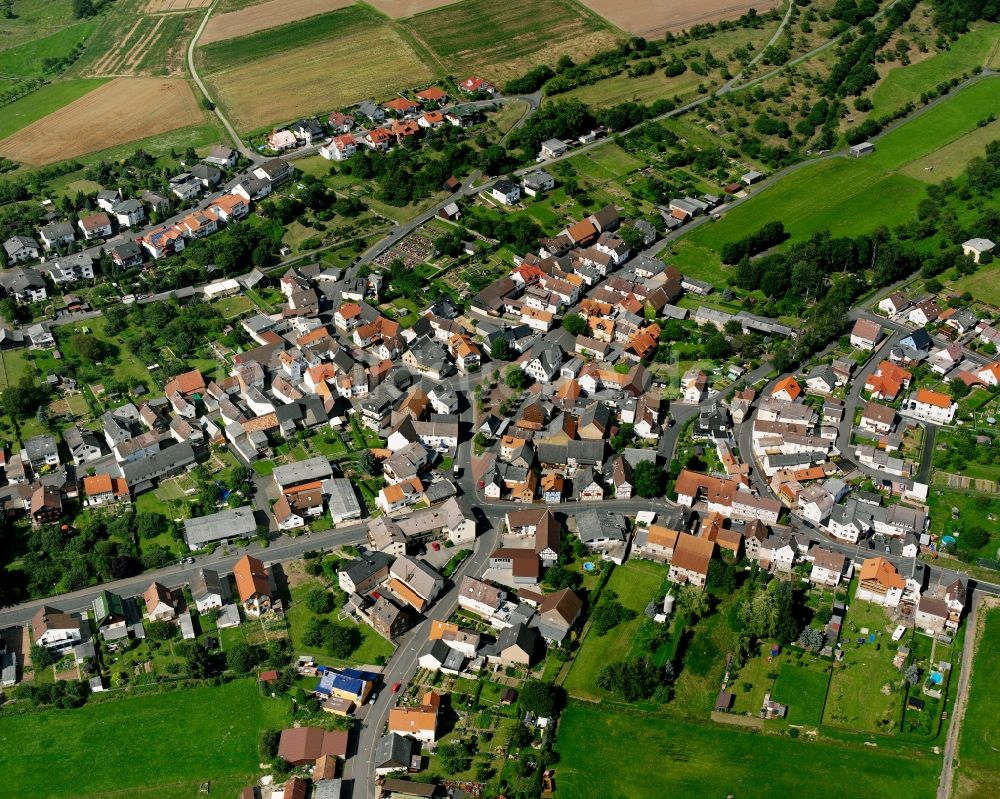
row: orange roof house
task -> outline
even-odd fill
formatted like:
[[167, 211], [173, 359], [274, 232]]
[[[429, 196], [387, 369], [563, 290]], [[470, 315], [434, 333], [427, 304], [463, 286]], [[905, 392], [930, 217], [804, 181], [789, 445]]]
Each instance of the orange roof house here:
[[597, 237], [598, 231], [592, 222], [588, 219], [583, 219], [568, 228], [566, 232], [575, 245], [585, 245]]
[[436, 86], [431, 86], [414, 94], [418, 100], [425, 102], [441, 102], [447, 99], [447, 92]]
[[423, 698], [420, 706], [405, 708], [397, 707], [390, 710], [387, 731], [403, 735], [409, 735], [425, 743], [432, 744], [436, 741], [438, 717], [441, 705], [442, 696], [434, 691], [428, 691]]
[[256, 615], [270, 608], [271, 600], [270, 582], [268, 572], [262, 561], [245, 554], [233, 567], [233, 573], [236, 581], [237, 591], [246, 611], [251, 614]]
[[164, 395], [169, 397], [175, 391], [186, 397], [190, 397], [195, 394], [204, 394], [206, 386], [203, 376], [200, 371], [196, 369], [178, 375], [164, 385]]
[[951, 407], [952, 402], [951, 398], [947, 395], [928, 389], [921, 388], [916, 392], [915, 399], [918, 402], [940, 408], [947, 409]]
[[774, 387], [771, 394], [774, 397], [784, 398], [790, 401], [796, 400], [802, 393], [801, 388], [793, 376], [788, 376], [779, 381]]
[[635, 331], [630, 337], [626, 344], [626, 352], [634, 354], [638, 359], [643, 359], [652, 355], [656, 351], [658, 344], [658, 340], [661, 332], [659, 326], [654, 323], [646, 327]]
[[384, 107], [398, 113], [405, 114], [416, 110], [420, 108], [419, 104], [404, 97], [400, 97], [389, 101], [383, 104]]
[[873, 398], [892, 400], [896, 398], [902, 388], [907, 387], [913, 375], [908, 371], [887, 360], [883, 360], [876, 371], [866, 379], [865, 389], [869, 391]]
[[892, 563], [883, 558], [879, 557], [864, 560], [860, 574], [860, 582], [865, 583], [872, 583], [886, 590], [892, 588], [902, 590], [905, 586], [905, 581], [896, 569]]

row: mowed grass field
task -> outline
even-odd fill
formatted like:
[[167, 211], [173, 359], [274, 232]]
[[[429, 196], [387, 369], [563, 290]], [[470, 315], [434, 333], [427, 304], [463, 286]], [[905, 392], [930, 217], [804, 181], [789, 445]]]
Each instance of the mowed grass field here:
[[91, 79], [66, 80], [44, 86], [28, 95], [4, 107], [0, 119], [0, 139], [4, 138], [87, 94], [101, 86], [107, 79]]
[[816, 668], [797, 666], [785, 661], [781, 667], [772, 695], [773, 699], [788, 706], [788, 723], [795, 725], [820, 725], [823, 707], [830, 675]]
[[1000, 714], [1000, 697], [995, 686], [995, 670], [1000, 654], [1000, 608], [995, 607], [987, 611], [983, 610], [983, 624], [974, 659], [967, 705], [960, 733], [955, 797], [962, 798], [1000, 796], [1000, 728], [996, 725]]
[[[799, 239], [826, 228], [834, 235], [855, 235], [870, 231], [877, 225], [893, 226], [911, 219], [928, 183], [936, 182], [934, 173], [921, 170], [921, 179], [906, 173], [905, 167], [942, 149], [977, 129], [977, 123], [1000, 104], [1000, 78], [987, 78], [958, 93], [877, 141], [875, 154], [862, 159], [833, 158], [800, 168], [726, 213], [722, 221], [701, 225], [689, 237], [694, 244], [717, 252], [724, 243], [742, 238], [768, 221], [781, 220], [793, 239]], [[948, 153], [949, 160], [967, 160], [983, 150], [955, 148]]]
[[773, 799], [780, 796], [801, 799], [932, 799], [935, 790], [941, 759], [929, 754], [864, 747], [849, 747], [827, 740], [816, 742], [749, 732], [731, 726], [685, 723], [661, 716], [627, 715], [574, 703], [561, 716], [555, 747], [561, 757], [556, 768], [556, 799], [648, 799], [652, 797], [725, 797], [730, 795], [744, 799]]
[[462, 79], [473, 72], [496, 82], [520, 75], [539, 63], [555, 63], [562, 54], [570, 54], [577, 63], [602, 50], [609, 49], [621, 35], [600, 17], [570, 0], [547, 0], [543, 4], [532, 0], [510, 0], [501, 4], [491, 0], [463, 0], [453, 4], [419, 14], [400, 23], [421, 46], [425, 48], [441, 70]]
[[42, 77], [44, 73], [42, 64], [46, 58], [62, 58], [68, 55], [78, 43], [86, 41], [98, 25], [93, 21], [87, 21], [61, 29], [55, 33], [9, 49], [0, 50], [0, 74], [7, 76], [30, 77]]
[[74, 18], [72, 10], [72, 0], [15, 0], [14, 18], [10, 19], [0, 17], [0, 50], [12, 48], [48, 35], [77, 22]]
[[659, 589], [667, 572], [664, 566], [649, 561], [628, 560], [621, 566], [616, 566], [605, 590], [615, 591], [621, 604], [637, 612], [636, 618], [617, 626], [603, 636], [598, 636], [593, 630], [589, 630], [573, 663], [564, 685], [570, 695], [593, 700], [608, 698], [608, 694], [597, 686], [597, 676], [607, 663], [624, 660], [644, 617], [643, 610]]
[[155, 78], [120, 78], [99, 87], [0, 141], [0, 155], [32, 166], [48, 164], [203, 122], [204, 114], [198, 106], [188, 83], [184, 80]]
[[1000, 263], [995, 263], [990, 265], [981, 267], [974, 273], [963, 277], [949, 284], [952, 289], [960, 294], [970, 291], [975, 293], [976, 299], [996, 307], [1000, 308]]
[[257, 737], [264, 727], [277, 728], [286, 722], [286, 705], [276, 700], [263, 700], [253, 680], [239, 680], [220, 687], [200, 687], [153, 696], [129, 698], [67, 710], [56, 710], [0, 718], [0, 770], [11, 796], [20, 799], [87, 799], [113, 796], [166, 799], [197, 796], [200, 782], [210, 780], [212, 795], [235, 796], [240, 787], [259, 775]]
[[949, 49], [917, 63], [892, 69], [878, 85], [871, 97], [874, 107], [872, 114], [877, 117], [893, 112], [911, 101], [917, 103], [921, 94], [935, 87], [942, 82], [972, 71], [976, 66], [987, 66], [987, 61], [1000, 39], [1000, 23], [980, 27], [965, 34], [950, 44]]

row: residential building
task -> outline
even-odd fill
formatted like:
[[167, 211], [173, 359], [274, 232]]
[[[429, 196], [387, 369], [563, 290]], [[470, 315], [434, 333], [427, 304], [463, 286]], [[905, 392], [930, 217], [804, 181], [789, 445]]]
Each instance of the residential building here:
[[863, 562], [859, 577], [860, 581], [855, 596], [860, 600], [871, 602], [889, 608], [894, 608], [898, 606], [902, 598], [906, 583], [893, 564], [884, 558], [869, 558]]
[[270, 576], [262, 561], [245, 554], [233, 567], [233, 572], [237, 588], [237, 593], [245, 611], [248, 616], [258, 616], [272, 608], [272, 591], [270, 585]]

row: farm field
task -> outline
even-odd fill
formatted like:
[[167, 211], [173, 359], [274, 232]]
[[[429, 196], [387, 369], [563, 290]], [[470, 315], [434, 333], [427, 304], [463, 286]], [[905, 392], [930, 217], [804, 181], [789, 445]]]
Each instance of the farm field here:
[[41, 118], [0, 142], [0, 155], [33, 166], [56, 162], [202, 122], [204, 117], [187, 82], [179, 79], [145, 78], [119, 78], [102, 85], [56, 111]]
[[43, 68], [43, 61], [48, 58], [62, 58], [68, 55], [79, 42], [86, 41], [97, 27], [97, 23], [92, 20], [67, 27], [51, 35], [8, 49], [0, 50], [0, 75], [7, 77], [41, 77], [45, 74]]
[[621, 604], [637, 612], [635, 618], [612, 629], [603, 637], [599, 636], [591, 629], [582, 643], [565, 682], [564, 686], [570, 695], [595, 700], [607, 697], [607, 693], [597, 686], [597, 677], [602, 668], [611, 662], [623, 659], [627, 653], [644, 617], [643, 612], [649, 601], [654, 598], [666, 574], [666, 568], [650, 561], [628, 560], [621, 566], [616, 567], [607, 584], [605, 591], [615, 591]]
[[195, 17], [183, 14], [165, 14], [148, 16], [107, 18], [91, 44], [89, 60], [80, 68], [81, 74], [118, 76], [141, 75], [169, 75], [178, 76], [183, 74], [183, 61], [186, 44], [185, 30], [194, 24]]
[[761, 13], [783, 4], [782, 0], [676, 0], [670, 3], [659, 2], [655, 0], [581, 0], [587, 7], [619, 28], [631, 34], [648, 38], [662, 37], [666, 32], [688, 29], [695, 25], [726, 19], [738, 18], [752, 8]]
[[[258, 771], [257, 738], [261, 727], [277, 727], [285, 720], [286, 706], [279, 701], [263, 701], [253, 680], [239, 680], [220, 687], [202, 687], [90, 705], [75, 710], [54, 710], [0, 718], [0, 735], [7, 744], [0, 752], [0, 771], [11, 784], [16, 784], [18, 799], [87, 799], [100, 796], [123, 796], [164, 799], [197, 796], [199, 783], [210, 779], [213, 793], [232, 796]], [[104, 741], [108, 746], [104, 756], [96, 758], [87, 741]], [[52, 751], [60, 751], [60, 769], [51, 769]]]
[[0, 18], [0, 50], [15, 47], [25, 42], [29, 42], [58, 31], [77, 22], [72, 14], [72, 0], [17, 0], [14, 19]]
[[423, 12], [455, 3], [457, 0], [371, 0], [370, 4], [384, 14], [393, 19], [400, 19], [410, 17]]
[[212, 0], [149, 0], [145, 8], [148, 13], [172, 12], [205, 8], [211, 5]]
[[[211, 76], [208, 81], [215, 86], [220, 101], [227, 109], [234, 124], [240, 129], [246, 131], [296, 117], [355, 103], [369, 96], [386, 96], [401, 87], [429, 81], [432, 77], [430, 72], [392, 28], [384, 25], [367, 32], [359, 32], [318, 45], [291, 51]], [[338, 81], [322, 81], [312, 79], [317, 74], [341, 76]]]
[[917, 63], [892, 69], [878, 85], [871, 97], [874, 106], [872, 114], [877, 117], [893, 112], [910, 101], [918, 102], [921, 94], [952, 78], [971, 71], [978, 66], [985, 66], [988, 58], [1000, 39], [1000, 25], [994, 24], [979, 28], [963, 35], [950, 45], [949, 49]]
[[1000, 121], [995, 121], [978, 128], [954, 140], [940, 149], [908, 164], [900, 172], [921, 180], [942, 181], [947, 178], [955, 178], [964, 172], [968, 163], [974, 156], [984, 154], [987, 144], [1000, 138]]
[[559, 754], [556, 799], [589, 799], [593, 797], [614, 797], [618, 799], [644, 799], [651, 796], [708, 797], [738, 796], [742, 799], [770, 799], [776, 796], [792, 796], [803, 799], [858, 799], [858, 779], [863, 778], [865, 799], [895, 799], [901, 794], [913, 799], [932, 799], [940, 766], [939, 758], [906, 751], [844, 746], [825, 739], [820, 743], [743, 731], [730, 726], [684, 723], [664, 716], [622, 715], [574, 703], [562, 715], [555, 747]]
[[[1000, 103], [1000, 80], [990, 78], [975, 84], [877, 141], [875, 154], [863, 159], [832, 158], [797, 170], [749, 200], [727, 212], [720, 222], [702, 225], [690, 235], [691, 242], [717, 251], [725, 242], [741, 238], [770, 220], [781, 220], [794, 240], [824, 229], [829, 229], [833, 235], [854, 235], [871, 230], [876, 223], [893, 226], [911, 218], [924, 194], [924, 183], [934, 182], [933, 172], [922, 172], [921, 179], [903, 173], [903, 167], [938, 151], [974, 130], [988, 109]], [[960, 158], [960, 154], [952, 150], [948, 160]], [[893, 197], [893, 203], [887, 205], [882, 198]], [[976, 152], [970, 150], [967, 154], [970, 159]]]
[[243, 36], [277, 26], [326, 13], [352, 5], [355, 0], [266, 0], [268, 1], [235, 11], [211, 17], [199, 40], [199, 44], [204, 45], [214, 42]]
[[456, 75], [481, 74], [497, 82], [520, 75], [539, 63], [554, 63], [562, 54], [570, 54], [578, 63], [596, 52], [611, 48], [619, 37], [602, 19], [568, 0], [554, 0], [541, 4], [528, 0], [514, 0], [501, 4], [488, 0], [464, 0], [445, 7], [419, 14], [400, 23], [419, 44], [426, 49], [443, 72]]
[[1000, 707], [1000, 699], [990, 679], [992, 672], [986, 670], [994, 668], [1000, 653], [1000, 608], [994, 607], [987, 611], [985, 607], [980, 610], [982, 624], [974, 660], [967, 705], [959, 738], [955, 796], [961, 798], [997, 795], [1000, 790], [1000, 761], [997, 756], [997, 748], [1000, 743], [996, 722]]
[[105, 83], [107, 79], [92, 79], [66, 80], [44, 86], [28, 95], [4, 107], [3, 112], [0, 116], [0, 139], [4, 138], [87, 94]]
[[237, 38], [214, 42], [198, 48], [197, 55], [200, 72], [210, 74], [271, 57], [311, 45], [318, 45], [333, 39], [368, 30], [387, 23], [368, 8], [358, 5], [349, 7], [308, 19], [290, 23]]

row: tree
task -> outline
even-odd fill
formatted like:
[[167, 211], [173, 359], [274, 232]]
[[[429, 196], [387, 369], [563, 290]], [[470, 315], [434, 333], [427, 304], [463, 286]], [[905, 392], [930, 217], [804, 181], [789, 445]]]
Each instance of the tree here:
[[723, 596], [733, 593], [736, 587], [735, 568], [733, 564], [719, 559], [712, 559], [709, 563], [705, 586], [706, 590], [718, 596]]
[[154, 641], [166, 641], [174, 637], [177, 631], [177, 626], [170, 622], [165, 620], [157, 620], [145, 623], [146, 637]]
[[55, 657], [46, 647], [36, 644], [32, 644], [30, 648], [30, 655], [33, 666], [37, 672], [50, 666], [55, 662]]
[[611, 436], [610, 443], [611, 447], [616, 453], [620, 453], [635, 441], [634, 425], [627, 423], [622, 423], [618, 428], [615, 434]]
[[542, 717], [550, 717], [556, 709], [556, 695], [552, 685], [539, 680], [529, 680], [523, 684], [519, 694], [518, 701], [522, 709]]
[[628, 246], [632, 253], [636, 253], [642, 249], [645, 243], [645, 236], [641, 230], [631, 225], [621, 225], [617, 232], [617, 236]]
[[136, 514], [135, 519], [135, 529], [140, 539], [152, 539], [168, 531], [170, 524], [169, 520], [161, 514], [153, 512], [141, 512]]
[[591, 620], [592, 628], [599, 637], [606, 635], [610, 630], [622, 623], [637, 617], [635, 611], [622, 605], [612, 591], [606, 591], [599, 604], [591, 613]]
[[497, 336], [492, 342], [490, 350], [490, 355], [493, 360], [504, 361], [510, 360], [511, 356], [511, 349], [510, 342], [505, 338]]
[[708, 596], [704, 590], [692, 585], [684, 585], [679, 590], [676, 596], [676, 601], [679, 608], [686, 613], [695, 619], [699, 618], [707, 614], [710, 608]]
[[361, 469], [367, 474], [375, 474], [378, 468], [378, 461], [374, 454], [369, 449], [365, 449], [360, 453], [358, 462]]
[[471, 765], [472, 758], [467, 746], [461, 742], [444, 743], [439, 746], [436, 753], [439, 763], [446, 773], [453, 775], [466, 771]]
[[990, 535], [988, 531], [982, 527], [977, 525], [966, 528], [962, 531], [961, 538], [961, 542], [967, 549], [974, 550], [980, 549], [990, 542]]
[[905, 679], [911, 686], [915, 686], [919, 682], [920, 674], [918, 667], [915, 663], [911, 663], [907, 668], [905, 674]]
[[507, 386], [516, 391], [522, 391], [527, 387], [528, 381], [528, 377], [522, 368], [518, 367], [511, 367], [506, 374], [505, 381]]
[[117, 354], [117, 347], [102, 340], [90, 334], [78, 333], [71, 337], [70, 342], [72, 347], [84, 362], [97, 363]]
[[259, 755], [263, 761], [269, 762], [277, 756], [278, 748], [280, 741], [280, 731], [271, 729], [264, 729], [259, 733], [258, 744]]
[[953, 378], [949, 383], [949, 392], [952, 399], [957, 400], [963, 398], [969, 394], [971, 390], [970, 386], [959, 378]]
[[817, 651], [821, 649], [824, 643], [824, 637], [821, 631], [812, 627], [805, 627], [800, 634], [798, 641], [799, 645], [808, 650], [813, 651]]
[[554, 589], [559, 590], [564, 588], [577, 589], [582, 585], [582, 575], [577, 571], [571, 570], [561, 565], [557, 564], [546, 570], [542, 580], [543, 584]]
[[308, 624], [303, 637], [303, 641], [307, 646], [320, 648], [326, 653], [341, 660], [350, 656], [361, 644], [361, 636], [358, 630], [353, 626], [349, 627], [335, 623], [327, 619], [313, 618]]
[[574, 313], [570, 313], [563, 317], [562, 324], [563, 328], [572, 335], [577, 336], [586, 332], [588, 328], [587, 321], [581, 315]]
[[231, 645], [225, 652], [227, 665], [230, 670], [240, 674], [250, 674], [260, 662], [263, 653], [261, 647], [243, 642]]
[[203, 646], [199, 644], [189, 644], [185, 656], [185, 663], [188, 674], [194, 679], [205, 679], [218, 673], [219, 669], [218, 659], [214, 656]]
[[334, 608], [335, 604], [333, 595], [328, 591], [320, 587], [315, 587], [306, 594], [305, 601], [306, 605], [312, 613], [321, 615], [330, 613]]
[[633, 467], [633, 479], [636, 495], [645, 498], [653, 498], [661, 496], [663, 492], [663, 483], [664, 473], [653, 461], [642, 461]]

